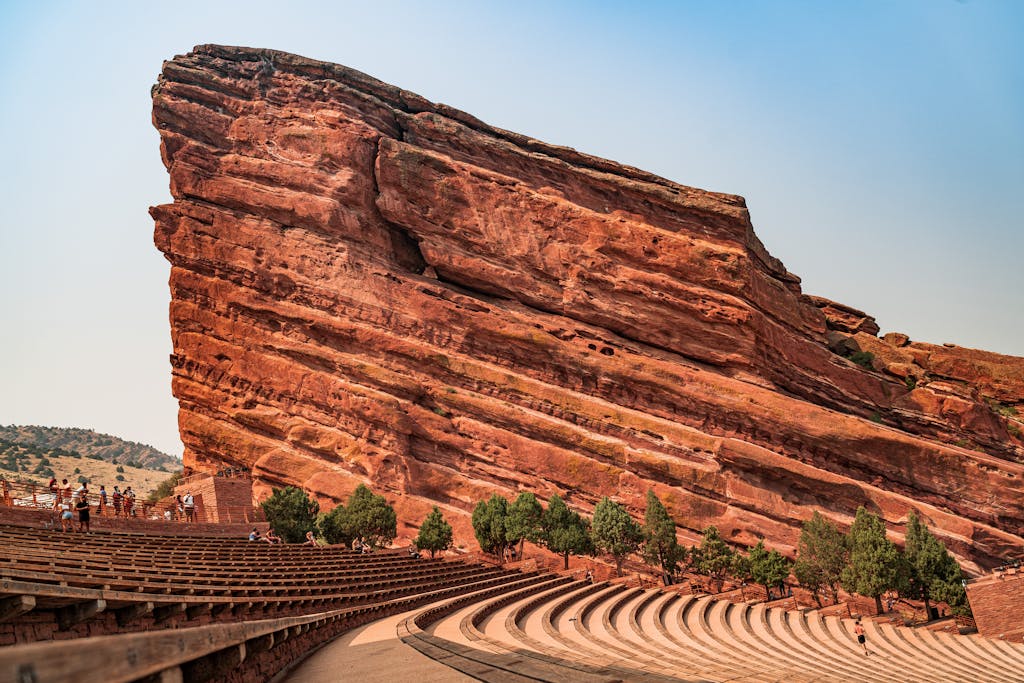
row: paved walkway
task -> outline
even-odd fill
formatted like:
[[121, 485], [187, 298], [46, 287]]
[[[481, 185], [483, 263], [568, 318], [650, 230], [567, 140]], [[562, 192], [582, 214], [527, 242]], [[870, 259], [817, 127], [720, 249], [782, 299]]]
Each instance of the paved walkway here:
[[413, 683], [449, 683], [472, 682], [474, 679], [429, 658], [401, 642], [396, 635], [397, 624], [419, 609], [381, 619], [346, 633], [317, 651], [293, 670], [286, 680], [287, 683], [336, 683], [342, 680], [364, 683], [394, 683], [396, 672], [401, 672], [401, 679]]

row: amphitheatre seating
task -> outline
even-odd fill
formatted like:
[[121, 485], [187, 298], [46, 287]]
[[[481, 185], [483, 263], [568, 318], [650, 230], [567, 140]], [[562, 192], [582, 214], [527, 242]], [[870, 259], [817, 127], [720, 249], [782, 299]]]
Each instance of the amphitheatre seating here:
[[433, 605], [405, 619], [399, 630], [403, 642], [470, 675], [482, 670], [504, 672], [481, 680], [596, 681], [600, 680], [807, 681], [1024, 681], [1024, 646], [972, 636], [959, 636], [864, 621], [870, 655], [865, 655], [855, 638], [853, 619], [822, 615], [812, 610], [794, 610], [687, 595], [668, 590], [628, 588], [620, 584], [574, 582], [537, 577], [514, 590], [483, 590]]
[[96, 532], [83, 534], [0, 525], [0, 646], [0, 675], [0, 680], [135, 680], [158, 674], [160, 680], [263, 679], [326, 639], [373, 619], [474, 590], [498, 590], [509, 582], [532, 580], [532, 576], [471, 563], [410, 558], [405, 551], [379, 551], [365, 555], [341, 548], [270, 544], [239, 539]]
[[478, 680], [602, 683], [615, 680], [655, 683], [684, 680], [721, 681], [1024, 681], [1024, 645], [864, 621], [871, 655], [867, 657], [854, 638], [852, 620], [814, 610], [801, 611], [607, 582], [590, 583], [552, 574], [522, 573], [462, 562], [410, 558], [404, 551], [380, 551], [363, 555], [339, 547], [281, 546], [239, 539], [119, 533], [78, 534], [0, 525], [0, 645], [0, 681], [267, 680], [289, 662], [343, 632], [392, 614], [402, 643]]
[[[404, 552], [386, 551], [365, 555], [342, 549], [274, 545], [235, 539], [165, 538], [123, 534], [79, 534], [0, 527], [0, 601], [8, 607], [5, 622], [16, 618], [31, 629], [0, 623], [0, 642], [7, 643], [146, 629], [164, 626], [292, 614], [378, 602], [440, 589], [456, 583], [502, 580], [506, 573], [493, 568], [425, 559], [412, 561]], [[92, 622], [105, 612], [106, 631]]]

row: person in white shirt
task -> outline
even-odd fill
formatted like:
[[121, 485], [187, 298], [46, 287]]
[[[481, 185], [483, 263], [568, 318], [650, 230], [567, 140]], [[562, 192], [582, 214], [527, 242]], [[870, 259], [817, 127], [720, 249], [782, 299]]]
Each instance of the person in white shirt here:
[[69, 498], [62, 499], [60, 503], [60, 516], [62, 531], [66, 531], [73, 530], [72, 524], [73, 514], [71, 508], [72, 508], [70, 496]]
[[186, 519], [186, 522], [192, 522], [194, 517], [195, 505], [194, 498], [190, 491], [187, 492], [182, 501]]

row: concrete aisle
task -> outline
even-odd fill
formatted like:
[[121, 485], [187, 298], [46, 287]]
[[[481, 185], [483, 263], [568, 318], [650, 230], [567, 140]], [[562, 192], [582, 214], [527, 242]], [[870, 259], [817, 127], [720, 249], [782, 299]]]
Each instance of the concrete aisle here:
[[397, 623], [419, 610], [383, 618], [349, 632], [320, 649], [294, 669], [286, 679], [286, 683], [338, 683], [342, 681], [357, 681], [361, 683], [395, 683], [395, 672], [401, 672], [402, 680], [418, 683], [447, 683], [472, 682], [474, 679], [429, 658], [401, 642], [396, 635]]

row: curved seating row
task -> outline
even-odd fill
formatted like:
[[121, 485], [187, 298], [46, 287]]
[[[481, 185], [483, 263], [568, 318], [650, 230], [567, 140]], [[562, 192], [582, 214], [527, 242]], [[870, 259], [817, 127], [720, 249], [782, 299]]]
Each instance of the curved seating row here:
[[[16, 644], [0, 648], [0, 680], [98, 680], [264, 680], [310, 648], [354, 626], [388, 615], [418, 609], [398, 626], [402, 641], [431, 657], [480, 680], [602, 683], [617, 680], [663, 683], [682, 680], [802, 683], [812, 681], [1024, 681], [1024, 647], [977, 637], [961, 637], [864, 621], [871, 655], [857, 645], [851, 620], [809, 611], [795, 611], [612, 583], [587, 583], [556, 575], [511, 572], [490, 566], [412, 558], [398, 551], [362, 555], [337, 547], [270, 546], [241, 539], [205, 539], [110, 533], [78, 534], [0, 526], [0, 644]], [[115, 662], [90, 679], [89, 669], [102, 659]], [[30, 642], [91, 636], [51, 643]]]
[[0, 526], [0, 646], [0, 681], [232, 681], [268, 680], [284, 666], [330, 638], [363, 623], [471, 592], [499, 592], [542, 578], [487, 565], [413, 558], [403, 551], [382, 551], [364, 555], [338, 547], [272, 546], [243, 539], [163, 538], [158, 536], [111, 532], [78, 534]]
[[864, 621], [869, 654], [856, 642], [854, 620], [755, 604], [738, 603], [665, 591], [628, 588], [621, 584], [564, 583], [548, 580], [495, 596], [484, 594], [460, 597], [458, 609], [428, 609], [407, 619], [400, 631], [404, 641], [428, 653], [444, 653], [443, 662], [470, 674], [480, 664], [540, 680], [597, 680], [610, 675], [624, 680], [785, 681], [792, 683], [815, 681], [999, 682], [1024, 681], [1024, 646], [972, 636], [959, 636]]
[[413, 558], [399, 551], [383, 551], [364, 555], [338, 547], [317, 548], [294, 545], [272, 546], [239, 539], [213, 539], [224, 556], [205, 546], [210, 539], [176, 539], [171, 552], [160, 551], [167, 538], [116, 533], [67, 534], [63, 532], [0, 526], [0, 644], [28, 643], [32, 641], [278, 617], [372, 604], [462, 585], [493, 585], [505, 581], [509, 573], [489, 566]]
[[63, 681], [73, 680], [77, 683], [123, 683], [147, 681], [203, 683], [210, 680], [241, 681], [268, 680], [289, 663], [343, 632], [382, 617], [451, 598], [468, 591], [502, 591], [504, 585], [534, 578], [505, 572], [499, 579], [463, 583], [356, 607], [349, 607], [293, 616], [145, 632], [83, 638], [67, 641], [43, 642], [0, 648], [0, 683]]

